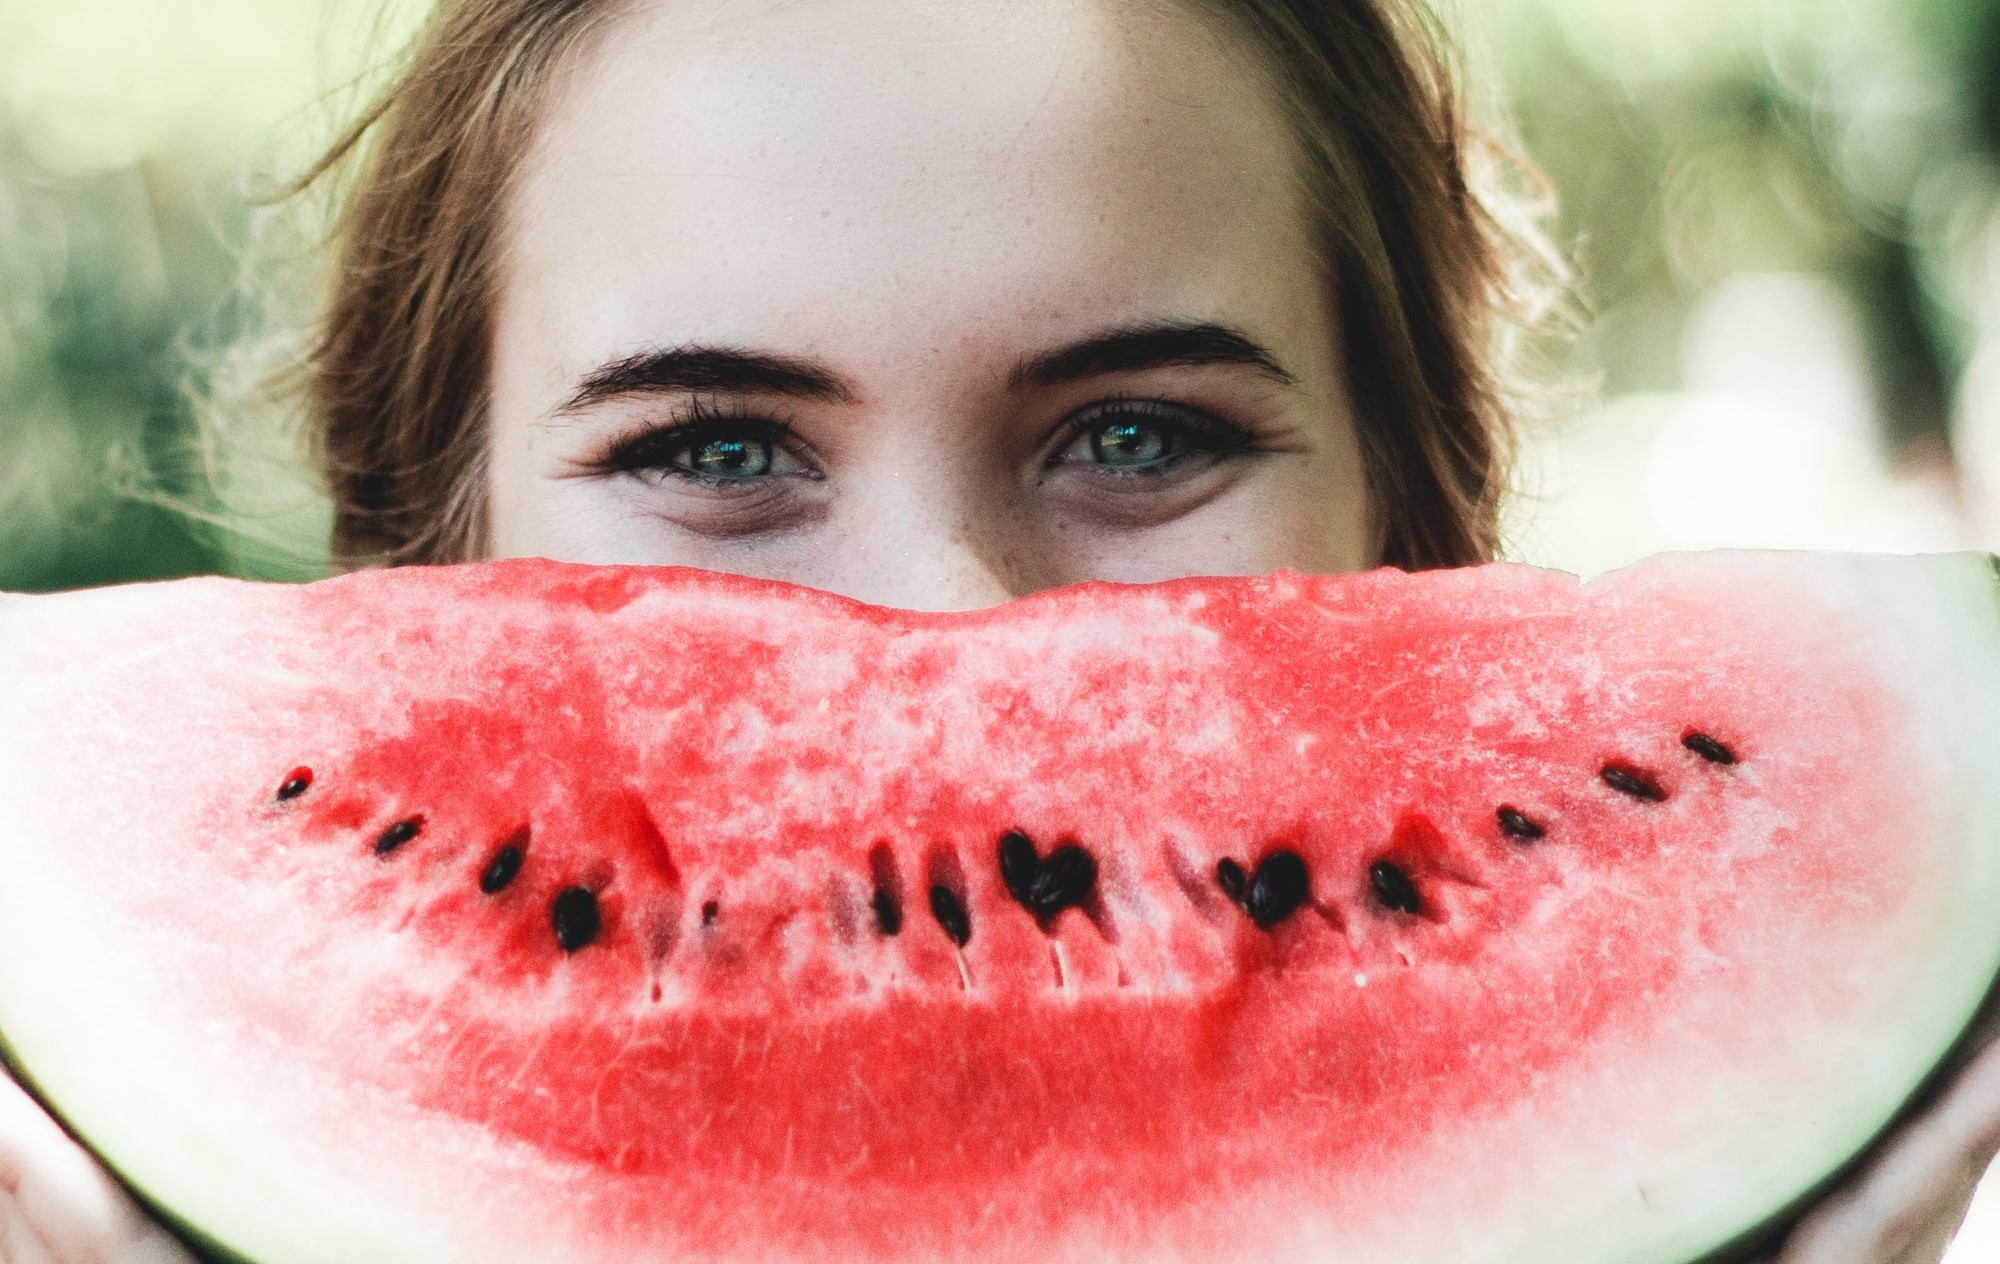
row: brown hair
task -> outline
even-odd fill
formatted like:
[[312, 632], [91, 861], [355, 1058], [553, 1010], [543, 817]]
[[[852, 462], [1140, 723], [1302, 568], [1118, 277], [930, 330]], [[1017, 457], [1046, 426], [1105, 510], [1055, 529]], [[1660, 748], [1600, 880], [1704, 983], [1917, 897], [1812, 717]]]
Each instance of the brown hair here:
[[[1552, 256], [1495, 218], [1496, 190], [1475, 188], [1473, 169], [1518, 170], [1468, 124], [1459, 107], [1446, 42], [1413, 0], [1179, 0], [1241, 32], [1267, 65], [1301, 153], [1326, 279], [1336, 294], [1366, 476], [1381, 533], [1381, 562], [1413, 569], [1475, 563], [1495, 555], [1511, 431], [1508, 345]], [[337, 262], [306, 368], [309, 420], [334, 501], [332, 552], [339, 566], [461, 561], [479, 557], [486, 545], [485, 423], [498, 216], [510, 175], [529, 147], [551, 76], [594, 28], [617, 15], [614, 0], [442, 0], [398, 77], [299, 184], [302, 189], [343, 170], [350, 181], [333, 227]]]

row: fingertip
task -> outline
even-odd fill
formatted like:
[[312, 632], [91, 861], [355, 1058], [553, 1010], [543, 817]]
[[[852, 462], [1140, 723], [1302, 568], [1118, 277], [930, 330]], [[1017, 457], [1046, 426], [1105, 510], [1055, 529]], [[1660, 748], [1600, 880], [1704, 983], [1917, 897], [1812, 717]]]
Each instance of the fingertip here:
[[[20, 1086], [0, 1076], [0, 1187], [5, 1193], [4, 1201], [44, 1248], [51, 1261], [127, 1261], [130, 1247], [146, 1242], [156, 1228], [119, 1183]], [[12, 1256], [3, 1256], [0, 1264], [16, 1264]], [[161, 1261], [176, 1259], [162, 1254]]]
[[20, 1207], [11, 1196], [0, 1196], [0, 1264], [57, 1264]]

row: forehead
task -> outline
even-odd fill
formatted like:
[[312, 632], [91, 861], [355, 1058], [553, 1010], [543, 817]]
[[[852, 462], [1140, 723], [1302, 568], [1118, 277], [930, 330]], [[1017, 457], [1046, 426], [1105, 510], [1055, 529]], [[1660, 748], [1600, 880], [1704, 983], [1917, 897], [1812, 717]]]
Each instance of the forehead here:
[[1234, 41], [1172, 5], [1134, 0], [705, 0], [637, 5], [596, 38], [558, 84], [509, 206], [503, 308], [526, 304], [563, 343], [562, 358], [593, 356], [611, 344], [700, 338], [867, 354], [910, 334], [903, 317], [918, 312], [937, 352], [956, 355], [1017, 323], [1034, 325], [1041, 341], [1124, 318], [1235, 315], [1318, 304], [1289, 138], [1253, 63]]

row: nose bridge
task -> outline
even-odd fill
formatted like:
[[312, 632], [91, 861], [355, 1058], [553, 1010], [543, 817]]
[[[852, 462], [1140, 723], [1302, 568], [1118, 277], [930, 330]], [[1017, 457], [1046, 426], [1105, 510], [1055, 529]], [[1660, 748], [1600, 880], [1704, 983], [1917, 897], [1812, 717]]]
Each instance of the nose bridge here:
[[860, 600], [907, 609], [940, 611], [976, 609], [995, 605], [1033, 590], [1024, 573], [1021, 528], [1003, 506], [991, 504], [968, 489], [903, 477], [893, 479], [864, 506], [859, 506], [847, 533], [846, 565], [853, 568], [842, 587]]

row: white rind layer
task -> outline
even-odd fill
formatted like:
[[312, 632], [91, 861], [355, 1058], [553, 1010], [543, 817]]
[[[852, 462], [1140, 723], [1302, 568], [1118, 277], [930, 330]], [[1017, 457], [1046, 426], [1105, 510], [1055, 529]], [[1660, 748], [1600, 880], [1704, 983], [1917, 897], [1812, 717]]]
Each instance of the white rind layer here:
[[[1808, 1126], [1761, 1135], [1754, 1152], [1719, 1153], [1716, 1164], [1672, 1185], [1649, 1188], [1585, 1226], [1524, 1245], [1506, 1264], [1677, 1264], [1721, 1250], [1740, 1232], [1812, 1193], [1850, 1157], [1860, 1155], [1897, 1118], [1931, 1072], [1966, 1032], [2000, 974], [2000, 730], [2000, 574], [1989, 554], [1954, 554], [1911, 557], [1856, 556], [1830, 574], [1833, 607], [1877, 612], [1882, 635], [1909, 667], [1902, 684], [1930, 723], [1930, 734], [1957, 786], [1949, 801], [1953, 851], [1959, 865], [1933, 932], [1930, 972], [1912, 989], [1826, 1095], [1826, 1111]], [[1712, 555], [1666, 555], [1646, 563], [1643, 580], [1671, 582], [1674, 568], [1712, 566]], [[1783, 555], [1742, 554], [1738, 563], [1749, 570], [1768, 565], [1776, 581], [1790, 560]], [[1643, 578], [1635, 569], [1604, 576], [1596, 585], [1619, 585]]]
[[[260, 1049], [259, 1071], [272, 1085], [255, 1104], [285, 1101], [293, 1108], [280, 1120], [195, 1085], [122, 1017], [131, 1011], [119, 983], [126, 966], [74, 923], [50, 922], [33, 850], [52, 841], [21, 832], [14, 809], [40, 790], [20, 770], [33, 766], [34, 732], [18, 718], [31, 692], [63, 688], [62, 673], [89, 670], [101, 657], [197, 654], [206, 622], [253, 619], [244, 586], [219, 580], [145, 586], [147, 601], [176, 604], [185, 636], [133, 638], [120, 618], [135, 589], [98, 589], [38, 598], [0, 594], [0, 955], [0, 1047], [45, 1101], [62, 1103], [62, 1121], [120, 1175], [135, 1176], [139, 1193], [205, 1239], [202, 1228], [216, 1229], [229, 1253], [253, 1264], [486, 1264], [533, 1257], [505, 1253], [506, 1213], [490, 1207], [476, 1213], [501, 1231], [491, 1238], [469, 1240], [438, 1208], [476, 1207], [505, 1160], [488, 1136], [466, 1125], [405, 1110], [409, 1138], [432, 1156], [468, 1155], [473, 1181], [435, 1160], [413, 1165], [412, 1155], [383, 1151], [377, 1180], [333, 1160], [367, 1152], [371, 1138], [349, 1134], [367, 1121], [314, 1114], [307, 1103], [339, 1103], [344, 1088], [276, 1048]], [[286, 605], [281, 587], [262, 589], [279, 618]], [[217, 1031], [216, 1039], [255, 1041], [257, 1033]]]
[[[298, 1076], [297, 1109], [284, 1120], [232, 1116], [232, 1102], [191, 1096], [182, 1077], [120, 1016], [119, 963], [39, 897], [37, 851], [58, 843], [19, 826], [17, 807], [40, 792], [22, 770], [34, 768], [35, 735], [21, 719], [24, 700], [87, 650], [115, 655], [168, 651], [124, 636], [115, 622], [119, 593], [0, 599], [0, 1033], [46, 1097], [122, 1171], [145, 1174], [144, 1192], [197, 1224], [227, 1226], [232, 1246], [261, 1264], [445, 1264], [538, 1258], [508, 1249], [505, 1210], [481, 1206], [497, 1229], [494, 1239], [468, 1244], [438, 1220], [433, 1209], [481, 1201], [508, 1160], [472, 1129], [428, 1119], [430, 1154], [466, 1154], [472, 1178], [388, 1152], [370, 1181], [330, 1163], [316, 1137], [338, 1135], [352, 1120], [315, 1117], [303, 1103], [336, 1100], [307, 1068], [272, 1050], [260, 1063], [272, 1077]], [[1837, 1080], [1820, 1117], [1761, 1136], [1756, 1155], [1723, 1149], [1634, 1182], [1633, 1194], [1580, 1221], [1560, 1206], [1546, 1235], [1526, 1220], [1502, 1226], [1415, 1225], [1404, 1238], [1361, 1249], [1329, 1229], [1297, 1240], [1298, 1258], [1353, 1264], [1414, 1264], [1421, 1259], [1488, 1264], [1674, 1264], [1721, 1247], [1733, 1234], [1804, 1196], [1887, 1125], [1967, 1026], [2000, 967], [2000, 599], [1990, 558], [1978, 554], [1912, 559], [1856, 558], [1824, 566], [1831, 606], [1877, 613], [1887, 656], [1908, 662], [1907, 682], [1955, 779], [1949, 851], [1958, 861], [1931, 938], [1930, 969]], [[1791, 575], [1788, 559], [1749, 554], [1735, 560], [1666, 558], [1596, 581], [1594, 591], [1672, 582], [1677, 568], [1737, 567]], [[186, 602], [189, 627], [199, 627], [205, 591], [186, 585], [170, 599]], [[1512, 1127], [1531, 1146], [1536, 1121], [1526, 1114], [1489, 1134], [1501, 1145]], [[1581, 1087], [1584, 1096], [1616, 1094], [1617, 1068], [1608, 1068], [1606, 1083]], [[1081, 1242], [1065, 1258], [1084, 1260], [1100, 1254]], [[243, 599], [233, 591], [223, 605], [240, 620]], [[255, 1042], [255, 1033], [218, 1032], [218, 1038]]]

